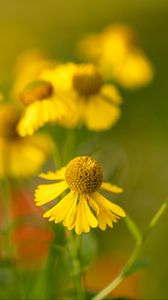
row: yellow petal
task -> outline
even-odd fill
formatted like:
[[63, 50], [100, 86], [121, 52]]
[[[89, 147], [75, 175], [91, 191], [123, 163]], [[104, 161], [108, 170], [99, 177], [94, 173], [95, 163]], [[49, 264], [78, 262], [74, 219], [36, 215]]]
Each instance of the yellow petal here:
[[37, 206], [40, 206], [49, 202], [54, 199], [55, 199], [64, 191], [69, 187], [65, 181], [62, 181], [57, 183], [52, 184], [40, 185], [35, 192], [35, 201]]
[[98, 222], [96, 218], [91, 211], [86, 201], [84, 203], [85, 208], [85, 212], [86, 212], [90, 227], [94, 227], [93, 228], [97, 227], [98, 223]]
[[17, 127], [17, 130], [20, 136], [32, 135], [34, 132], [44, 124], [41, 113], [41, 103], [40, 101], [36, 101], [27, 107], [20, 120]]
[[119, 193], [123, 192], [123, 189], [115, 185], [111, 185], [113, 184], [106, 182], [104, 182], [102, 183], [100, 188], [108, 191], [114, 193]]
[[72, 203], [70, 208], [65, 217], [64, 218], [64, 223], [63, 221], [64, 226], [68, 228], [68, 230], [72, 230], [74, 228], [76, 219], [77, 209], [77, 203], [78, 195], [77, 193], [73, 195], [73, 203]]
[[[101, 195], [97, 193], [92, 194], [94, 201], [96, 201], [99, 207], [99, 213], [97, 215], [98, 223], [99, 227], [101, 230], [105, 230], [108, 224], [109, 227], [113, 227], [113, 222], [115, 222], [116, 223], [119, 218], [119, 217], [114, 214], [113, 213], [107, 205], [105, 205], [104, 200], [102, 202]], [[99, 198], [100, 195], [100, 200]], [[109, 202], [108, 199], [107, 201]]]
[[8, 148], [6, 144], [6, 149], [4, 158], [6, 158], [8, 162], [7, 167], [7, 172], [10, 176], [15, 177], [24, 177], [31, 176], [38, 172], [40, 168], [47, 158], [47, 156], [51, 150], [52, 145], [51, 141], [48, 136], [40, 134], [31, 137], [27, 137], [23, 139], [22, 138], [14, 140], [11, 140], [8, 144]]
[[101, 95], [99, 96], [95, 96], [90, 98], [86, 107], [85, 116], [85, 123], [87, 127], [91, 130], [99, 131], [100, 130], [106, 130], [108, 129], [116, 123], [120, 116], [120, 108], [116, 106], [111, 103], [109, 103], [103, 99]]
[[122, 99], [117, 88], [114, 85], [110, 84], [104, 84], [101, 89], [101, 92], [100, 92], [103, 97], [104, 100], [112, 103], [115, 105], [120, 105], [122, 103]]
[[42, 173], [38, 176], [41, 178], [43, 178], [49, 180], [64, 180], [65, 176], [65, 173], [66, 167], [61, 168], [60, 170], [58, 170], [55, 172]]
[[71, 191], [58, 203], [52, 208], [46, 212], [43, 216], [47, 218], [49, 218], [55, 221], [55, 223], [60, 223], [58, 222], [64, 221], [64, 220], [68, 214], [72, 207], [72, 206], [76, 206], [77, 198], [77, 194], [73, 194], [75, 193]]
[[53, 98], [49, 99], [45, 99], [40, 101], [37, 101], [31, 104], [27, 107], [26, 107], [25, 111], [20, 120], [17, 127], [17, 130], [20, 136], [32, 135], [34, 132], [48, 122], [54, 122], [58, 120], [62, 117], [67, 113], [68, 113], [68, 109], [65, 103], [62, 101], [53, 97]]
[[85, 205], [85, 201], [87, 200], [80, 198], [80, 200], [79, 204], [80, 208], [78, 209], [81, 209], [82, 221], [83, 231], [85, 232], [89, 232], [90, 230], [90, 228], [87, 214]]
[[104, 231], [105, 231], [107, 226], [105, 221], [104, 218], [103, 214], [100, 214], [98, 218], [98, 220], [99, 228]]
[[136, 50], [137, 51], [134, 50], [129, 53], [122, 62], [121, 65], [118, 66], [115, 71], [115, 77], [118, 82], [122, 85], [127, 88], [136, 88], [147, 85], [152, 79], [154, 75], [154, 71], [153, 67], [151, 63], [147, 58], [142, 51]]
[[98, 215], [100, 210], [98, 205], [91, 196], [88, 198], [89, 204], [94, 210], [95, 210], [97, 215]]
[[123, 209], [119, 206], [111, 202], [104, 197], [100, 194], [96, 192], [95, 194], [94, 192], [94, 197], [97, 203], [102, 207], [104, 207], [111, 210], [113, 213], [121, 217], [125, 217], [126, 214], [125, 213]]
[[77, 234], [81, 234], [83, 232], [88, 232], [90, 231], [90, 227], [92, 227], [94, 228], [98, 226], [98, 222], [96, 218], [91, 211], [88, 205], [87, 200], [87, 196], [81, 195], [80, 198], [77, 209], [77, 213], [75, 230]]
[[80, 235], [81, 234], [83, 230], [82, 215], [81, 207], [81, 203], [79, 202], [77, 206], [77, 210], [76, 221], [75, 228], [75, 232]]

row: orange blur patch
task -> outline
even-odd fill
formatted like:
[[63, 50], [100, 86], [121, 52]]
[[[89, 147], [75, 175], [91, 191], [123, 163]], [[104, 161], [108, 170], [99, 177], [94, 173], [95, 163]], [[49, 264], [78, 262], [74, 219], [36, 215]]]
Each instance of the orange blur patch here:
[[[50, 243], [53, 237], [53, 234], [49, 228], [47, 221], [42, 218], [42, 210], [34, 205], [33, 197], [26, 189], [22, 189], [17, 191], [11, 191], [11, 195], [9, 213], [9, 222], [16, 222], [16, 226], [13, 230], [11, 237], [11, 242], [14, 246], [14, 258], [18, 266], [25, 267], [36, 268], [40, 266], [47, 257]], [[0, 227], [3, 228], [4, 227], [3, 214], [3, 210], [1, 210], [1, 204], [0, 206]], [[4, 246], [0, 239], [0, 241], [0, 255]]]
[[[90, 291], [98, 292], [105, 287], [113, 280], [118, 276], [120, 272], [126, 261], [125, 257], [124, 257], [120, 254], [121, 255], [116, 255], [112, 254], [114, 255], [109, 255], [103, 256], [98, 258], [95, 263], [91, 266], [86, 275], [84, 279], [85, 281], [86, 289]], [[109, 296], [117, 297], [121, 297], [122, 296], [134, 299], [138, 299], [137, 298], [139, 294], [139, 274], [135, 274], [131, 276], [130, 276], [123, 281]]]
[[15, 244], [16, 250], [16, 258], [17, 264], [18, 264], [22, 266], [39, 267], [43, 261], [47, 256], [48, 255], [49, 245], [52, 239], [52, 235], [50, 231], [48, 229], [35, 226], [31, 224], [25, 224], [15, 229], [12, 236], [13, 243]]

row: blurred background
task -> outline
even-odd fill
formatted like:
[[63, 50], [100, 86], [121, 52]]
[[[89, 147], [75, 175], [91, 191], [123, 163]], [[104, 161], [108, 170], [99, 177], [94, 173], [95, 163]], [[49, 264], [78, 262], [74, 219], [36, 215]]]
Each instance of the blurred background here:
[[[0, 20], [0, 35], [1, 39], [0, 56], [0, 89], [5, 95], [10, 87], [13, 79], [13, 66], [19, 54], [30, 48], [38, 48], [43, 50], [49, 58], [65, 61], [72, 60], [77, 61], [75, 49], [75, 44], [86, 33], [101, 31], [106, 26], [115, 22], [129, 24], [136, 33], [141, 47], [153, 63], [155, 68], [155, 77], [151, 84], [144, 88], [132, 90], [120, 89], [124, 102], [122, 108], [122, 117], [115, 127], [107, 132], [96, 135], [92, 141], [88, 140], [78, 151], [83, 154], [97, 148], [97, 156], [104, 166], [106, 178], [114, 181], [119, 185], [124, 187], [124, 192], [118, 201], [136, 221], [142, 230], [168, 195], [168, 134], [167, 65], [168, 42], [167, 38], [168, 20], [168, 0], [143, 0], [139, 1], [129, 0], [106, 0], [102, 1], [96, 0], [47, 1], [41, 0], [25, 0], [1, 1]], [[168, 299], [168, 287], [167, 283], [168, 273], [168, 242], [167, 238], [168, 214], [167, 211], [151, 234], [144, 247], [142, 255], [149, 257], [151, 262], [150, 267], [128, 280], [118, 291], [116, 296], [127, 296], [134, 299]], [[98, 238], [98, 255], [86, 280], [91, 288], [97, 289], [103, 286], [116, 276], [122, 265], [127, 259], [134, 246], [134, 242], [123, 222], [119, 222], [118, 226], [105, 232], [99, 232], [95, 229], [95, 234]], [[103, 267], [105, 275], [102, 279]]]

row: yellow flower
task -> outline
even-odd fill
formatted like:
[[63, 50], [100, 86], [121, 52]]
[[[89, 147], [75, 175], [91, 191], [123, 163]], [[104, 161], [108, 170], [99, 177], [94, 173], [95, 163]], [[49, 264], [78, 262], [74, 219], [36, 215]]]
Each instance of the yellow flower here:
[[107, 182], [103, 182], [103, 175], [102, 168], [96, 160], [87, 156], [81, 156], [75, 158], [69, 162], [67, 166], [55, 172], [50, 172], [46, 174], [42, 173], [39, 177], [49, 180], [58, 181], [58, 182], [49, 184], [39, 185], [35, 193], [35, 200], [37, 207], [50, 202], [55, 199], [68, 189], [68, 193], [62, 199], [46, 212], [45, 212], [43, 216], [56, 223], [63, 222], [63, 225], [70, 230], [75, 229], [76, 233], [79, 234], [90, 231], [90, 227], [94, 228], [98, 226], [101, 230], [105, 230], [107, 226], [113, 227], [113, 222], [117, 222], [120, 217], [124, 217], [125, 213], [121, 207], [109, 201], [97, 191], [99, 188], [114, 193], [118, 193], [122, 192], [122, 189]]
[[0, 177], [13, 177], [17, 178], [31, 176], [37, 173], [46, 160], [52, 146], [51, 141], [48, 136], [40, 134], [36, 135], [32, 137], [23, 138], [19, 137], [16, 131], [16, 127], [19, 117], [20, 113], [14, 105], [1, 103], [0, 106]]
[[41, 50], [37, 49], [29, 49], [19, 55], [14, 66], [14, 85], [12, 89], [12, 98], [17, 99], [19, 98], [20, 94], [24, 88], [29, 82], [37, 79], [43, 70], [47, 68], [51, 68], [56, 65], [56, 61], [50, 60], [43, 54]]
[[77, 65], [72, 63], [67, 64], [63, 64], [58, 66], [53, 70], [44, 71], [43, 76], [49, 78], [54, 81], [56, 88], [56, 92], [59, 98], [64, 102], [65, 100], [69, 101], [69, 105], [73, 105], [71, 110], [71, 114], [66, 114], [66, 116], [58, 121], [61, 125], [65, 126], [70, 127], [76, 126], [83, 122], [88, 129], [96, 131], [107, 130], [116, 123], [120, 116], [120, 110], [119, 106], [121, 103], [121, 98], [117, 89], [113, 85], [109, 84], [105, 84], [102, 77], [97, 70], [96, 67], [91, 64], [81, 64]]
[[145, 54], [139, 48], [136, 44], [136, 38], [134, 33], [129, 26], [124, 25], [120, 24], [112, 25], [104, 29], [101, 33], [89, 35], [82, 39], [79, 43], [79, 48], [80, 50], [88, 60], [94, 62], [97, 66], [102, 74], [107, 78], [114, 80], [123, 86], [129, 88], [135, 88], [143, 86], [149, 83], [152, 79], [154, 74], [154, 70], [152, 64], [147, 58]]
[[67, 113], [70, 116], [70, 104], [68, 106], [66, 101], [63, 101], [57, 96], [55, 84], [53, 80], [49, 81], [47, 76], [43, 76], [43, 79], [39, 78], [39, 79], [31, 82], [25, 87], [20, 96], [22, 101], [26, 106], [17, 127], [17, 130], [20, 136], [25, 137], [23, 136], [31, 135], [37, 130], [44, 125], [49, 122], [55, 122], [65, 117]]

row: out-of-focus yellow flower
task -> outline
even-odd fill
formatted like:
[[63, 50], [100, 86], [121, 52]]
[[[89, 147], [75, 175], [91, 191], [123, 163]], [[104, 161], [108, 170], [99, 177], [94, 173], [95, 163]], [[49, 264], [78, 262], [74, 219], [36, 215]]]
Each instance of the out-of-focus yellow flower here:
[[131, 28], [125, 25], [120, 24], [118, 25], [113, 25], [106, 28], [101, 33], [88, 35], [79, 42], [79, 48], [80, 50], [88, 60], [94, 62], [98, 67], [101, 73], [107, 78], [114, 80], [123, 86], [127, 88], [137, 88], [143, 86], [147, 84], [152, 80], [154, 73], [153, 67], [151, 63], [147, 58], [145, 54], [139, 48], [136, 43], [135, 35]]
[[51, 150], [52, 145], [51, 141], [48, 136], [40, 134], [32, 137], [23, 138], [19, 137], [16, 131], [16, 128], [20, 113], [14, 105], [1, 103], [0, 106], [0, 177], [15, 177], [17, 178], [31, 176], [36, 174], [39, 170], [46, 160], [48, 155]]
[[105, 84], [102, 77], [95, 67], [91, 64], [81, 64], [77, 65], [72, 63], [63, 64], [56, 67], [55, 70], [51, 70], [44, 72], [43, 76], [47, 77], [51, 81], [53, 80], [56, 88], [55, 88], [59, 99], [62, 99], [62, 103], [67, 99], [72, 107], [71, 113], [67, 114], [64, 118], [60, 119], [60, 124], [64, 126], [71, 127], [75, 126], [79, 124], [84, 123], [87, 128], [91, 130], [97, 131], [106, 130], [113, 126], [120, 117], [120, 110], [119, 106], [121, 103], [121, 98], [118, 91], [115, 86], [109, 84]]
[[31, 81], [38, 79], [40, 74], [44, 68], [51, 68], [55, 66], [56, 65], [56, 61], [51, 60], [46, 57], [42, 52], [41, 50], [37, 49], [31, 49], [21, 53], [16, 62], [14, 68], [14, 85], [12, 89], [12, 96], [14, 99], [18, 99], [20, 95], [20, 94], [26, 85]]
[[103, 182], [103, 175], [102, 168], [96, 160], [87, 156], [81, 156], [75, 158], [68, 163], [66, 167], [64, 167], [56, 172], [50, 172], [47, 174], [41, 174], [40, 177], [48, 180], [59, 181], [56, 183], [40, 185], [35, 192], [35, 200], [37, 207], [50, 202], [55, 199], [68, 189], [71, 190], [66, 194], [61, 201], [47, 211], [43, 216], [56, 223], [62, 222], [70, 230], [75, 229], [76, 233], [79, 234], [90, 231], [90, 227], [94, 228], [98, 226], [101, 230], [105, 230], [107, 226], [113, 227], [113, 222], [117, 222], [120, 217], [124, 217], [125, 213], [121, 207], [111, 202], [96, 191], [100, 188], [113, 193], [118, 193], [122, 192], [122, 189], [107, 182]]
[[49, 82], [47, 74], [44, 76], [38, 80], [30, 82], [24, 89], [21, 94], [21, 99], [26, 106], [17, 127], [17, 130], [20, 136], [24, 136], [31, 135], [38, 129], [47, 123], [57, 122], [63, 118], [68, 114], [68, 117], [71, 113], [70, 109], [71, 105], [67, 103], [67, 101], [61, 99], [58, 95], [57, 90], [57, 86], [55, 86], [55, 81], [51, 79]]

